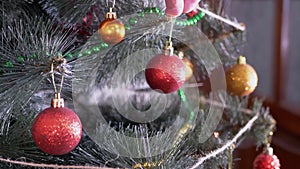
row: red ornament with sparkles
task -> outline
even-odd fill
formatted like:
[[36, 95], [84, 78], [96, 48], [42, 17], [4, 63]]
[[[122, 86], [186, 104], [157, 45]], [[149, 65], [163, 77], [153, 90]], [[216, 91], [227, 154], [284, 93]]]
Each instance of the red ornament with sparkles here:
[[273, 154], [273, 149], [270, 147], [268, 147], [265, 152], [257, 156], [253, 164], [254, 165], [253, 169], [280, 169], [280, 162], [277, 156]]
[[149, 85], [153, 90], [157, 90], [158, 92], [167, 93], [165, 94], [170, 93], [176, 91], [184, 84], [186, 75], [186, 67], [182, 61], [178, 56], [174, 55], [169, 56], [167, 55], [162, 54], [158, 54], [149, 61], [146, 67], [145, 76], [146, 76], [146, 80]]
[[34, 140], [36, 144], [40, 149], [46, 153], [53, 155], [61, 155], [66, 154], [73, 150], [77, 146], [80, 141], [82, 134], [82, 125], [78, 116], [70, 109], [63, 107], [63, 100], [57, 96], [52, 102], [52, 106], [42, 111], [36, 118], [33, 124], [32, 131], [32, 135]]
[[187, 13], [186, 14], [187, 17], [190, 18], [191, 18], [198, 14], [199, 12], [197, 8], [196, 8], [191, 11]]

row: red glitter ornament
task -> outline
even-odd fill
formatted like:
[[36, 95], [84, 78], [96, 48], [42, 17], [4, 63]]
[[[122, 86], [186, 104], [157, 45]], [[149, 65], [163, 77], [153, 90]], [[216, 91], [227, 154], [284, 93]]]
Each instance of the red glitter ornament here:
[[34, 140], [36, 144], [40, 149], [46, 153], [53, 155], [61, 155], [66, 154], [73, 150], [77, 146], [80, 141], [82, 134], [82, 125], [78, 116], [70, 109], [63, 107], [63, 100], [58, 98], [52, 100], [52, 106], [42, 111], [36, 118], [33, 124], [32, 129], [32, 135]]
[[273, 154], [273, 149], [270, 147], [268, 147], [265, 152], [264, 152], [257, 156], [253, 164], [254, 165], [253, 169], [280, 169], [280, 162], [277, 156]]
[[186, 75], [186, 67], [182, 61], [178, 56], [174, 55], [169, 56], [167, 55], [162, 54], [158, 54], [149, 61], [146, 67], [145, 76], [146, 76], [146, 80], [150, 87], [154, 90], [156, 90], [163, 93], [170, 93], [176, 91], [184, 84]]

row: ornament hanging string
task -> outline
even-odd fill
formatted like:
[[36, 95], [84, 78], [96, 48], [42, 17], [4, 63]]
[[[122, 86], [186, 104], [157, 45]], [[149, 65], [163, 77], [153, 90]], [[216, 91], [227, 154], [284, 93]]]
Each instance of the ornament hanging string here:
[[167, 42], [166, 41], [165, 51], [165, 55], [167, 55], [172, 56], [174, 52], [174, 50], [172, 44], [172, 37], [174, 26], [175, 21], [174, 17], [171, 17], [171, 25], [169, 34], [169, 38]]
[[228, 161], [229, 159], [228, 164], [228, 169], [233, 169], [233, 153], [235, 146], [235, 144], [232, 144], [229, 149], [229, 157]]
[[172, 41], [172, 37], [174, 26], [175, 21], [174, 23], [175, 20], [172, 16], [171, 18], [171, 26], [169, 36], [169, 40], [168, 40], [171, 45]]
[[62, 68], [66, 63], [66, 59], [62, 58], [63, 57], [60, 57], [52, 59], [51, 65], [51, 69], [50, 71], [52, 82], [53, 88], [55, 93], [61, 93], [64, 79], [64, 68], [60, 69], [62, 70], [61, 82], [60, 83], [59, 91], [57, 91], [57, 87], [56, 86], [54, 74], [55, 74], [54, 71], [54, 63], [56, 63], [56, 62], [61, 64]]
[[113, 0], [113, 3], [111, 7], [109, 6], [109, 2], [108, 1], [110, 0], [106, 0], [106, 7], [111, 8], [109, 9], [113, 9], [115, 6], [115, 0]]

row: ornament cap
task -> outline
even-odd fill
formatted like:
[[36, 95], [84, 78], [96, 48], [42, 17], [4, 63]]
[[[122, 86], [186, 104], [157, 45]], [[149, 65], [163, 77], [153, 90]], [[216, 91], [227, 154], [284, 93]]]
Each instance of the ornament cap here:
[[181, 51], [178, 52], [178, 57], [183, 60], [184, 58], [184, 53]]
[[264, 154], [271, 155], [273, 155], [273, 148], [269, 146], [267, 146], [266, 148], [265, 146], [264, 153]]
[[59, 108], [64, 107], [64, 100], [65, 99], [61, 98], [60, 93], [55, 93], [54, 97], [51, 102], [51, 106], [54, 108]]
[[110, 11], [106, 13], [106, 19], [117, 19], [117, 15], [116, 12], [113, 12], [111, 7], [109, 10]]
[[238, 64], [246, 64], [246, 57], [242, 56], [239, 56], [238, 60], [237, 61]]
[[172, 45], [172, 41], [167, 41], [166, 44], [164, 54], [167, 56], [172, 56], [174, 53], [174, 49]]

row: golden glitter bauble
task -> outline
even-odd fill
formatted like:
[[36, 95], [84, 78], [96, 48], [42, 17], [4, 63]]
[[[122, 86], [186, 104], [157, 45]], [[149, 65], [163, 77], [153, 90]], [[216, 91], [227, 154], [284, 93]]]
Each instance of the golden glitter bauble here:
[[233, 95], [244, 96], [246, 96], [250, 94], [254, 91], [257, 86], [258, 82], [258, 77], [256, 72], [254, 68], [248, 64], [246, 62], [246, 58], [242, 56], [241, 55], [238, 59], [238, 63], [229, 68], [226, 72], [226, 76], [227, 88], [228, 92]]
[[99, 25], [98, 29], [98, 33], [103, 42], [113, 45], [118, 43], [124, 39], [125, 35], [125, 27], [121, 21], [117, 19], [116, 18], [116, 14], [114, 11], [113, 13], [111, 8], [110, 11], [106, 15], [106, 19]]
[[186, 81], [190, 79], [192, 77], [193, 73], [193, 65], [188, 59], [184, 58], [182, 60], [186, 68], [186, 72], [185, 79]]
[[98, 33], [103, 41], [106, 43], [111, 44], [116, 44], [123, 40], [125, 36], [125, 27], [122, 22], [116, 19], [105, 19], [100, 25], [98, 29]]

